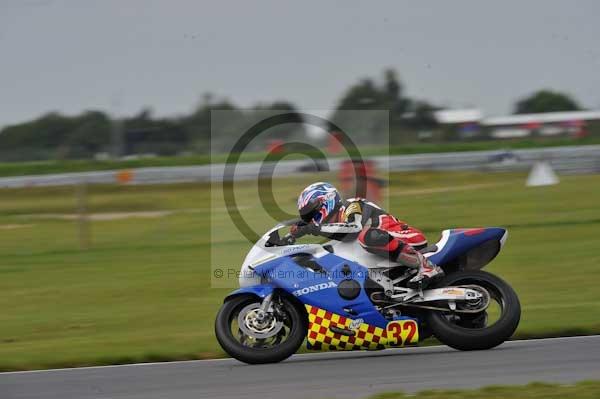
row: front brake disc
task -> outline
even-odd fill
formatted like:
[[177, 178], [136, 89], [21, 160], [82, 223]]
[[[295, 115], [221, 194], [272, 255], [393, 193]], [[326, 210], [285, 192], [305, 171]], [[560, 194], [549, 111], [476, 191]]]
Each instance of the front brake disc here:
[[241, 331], [248, 336], [257, 339], [264, 339], [269, 338], [277, 334], [283, 328], [283, 322], [276, 319], [276, 317], [271, 313], [266, 313], [261, 320], [260, 315], [261, 310], [259, 303], [252, 303], [243, 308], [238, 315], [238, 325]]

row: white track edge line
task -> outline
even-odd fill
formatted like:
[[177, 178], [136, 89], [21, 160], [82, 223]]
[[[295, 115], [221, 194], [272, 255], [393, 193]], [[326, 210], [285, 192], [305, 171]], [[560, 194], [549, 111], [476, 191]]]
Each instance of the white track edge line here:
[[[216, 359], [206, 359], [173, 361], [136, 363], [83, 367], [75, 367], [18, 371], [0, 372], [0, 377], [5, 375], [26, 374], [70, 371], [81, 371], [99, 369], [106, 369], [127, 367], [150, 366], [155, 366], [160, 365], [165, 366], [181, 364], [208, 363], [213, 362], [238, 361], [232, 358], [220, 358]], [[426, 351], [431, 349], [448, 348], [446, 345], [431, 345], [433, 346], [394, 348], [390, 348], [379, 351], [350, 351], [303, 353], [291, 355], [293, 358], [304, 357], [340, 356], [361, 353], [370, 354], [379, 353], [384, 353], [388, 351]], [[600, 335], [584, 335], [582, 336], [556, 337], [550, 338], [530, 339], [526, 339], [507, 341], [500, 345], [513, 344], [518, 344], [536, 342], [542, 342], [566, 340], [572, 340], [600, 338]]]

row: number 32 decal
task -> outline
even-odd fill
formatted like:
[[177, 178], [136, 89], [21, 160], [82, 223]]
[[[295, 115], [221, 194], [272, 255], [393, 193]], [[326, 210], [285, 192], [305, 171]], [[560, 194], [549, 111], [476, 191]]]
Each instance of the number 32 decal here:
[[413, 320], [396, 320], [398, 321], [393, 321], [387, 324], [386, 329], [388, 346], [402, 346], [412, 344], [417, 344], [419, 339], [417, 323]]

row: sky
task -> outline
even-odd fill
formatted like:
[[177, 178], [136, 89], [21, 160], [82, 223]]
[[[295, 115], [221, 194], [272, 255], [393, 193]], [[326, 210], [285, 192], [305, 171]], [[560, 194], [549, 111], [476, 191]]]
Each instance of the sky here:
[[157, 115], [176, 115], [191, 112], [206, 92], [230, 99], [239, 106], [250, 107], [255, 103], [286, 99], [303, 109], [332, 109], [346, 88], [364, 77], [380, 78], [384, 68], [396, 68], [409, 96], [451, 108], [481, 107], [487, 116], [509, 113], [515, 100], [543, 87], [570, 93], [587, 108], [600, 110], [600, 1], [458, 1], [296, 1], [100, 0], [0, 0], [0, 126], [24, 121], [53, 110], [72, 115], [88, 109], [98, 109], [122, 116], [136, 113], [148, 106]]

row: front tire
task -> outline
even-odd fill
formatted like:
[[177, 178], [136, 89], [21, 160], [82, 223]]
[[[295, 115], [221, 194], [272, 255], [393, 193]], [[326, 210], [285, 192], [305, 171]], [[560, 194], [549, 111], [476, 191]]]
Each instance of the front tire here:
[[487, 325], [487, 315], [485, 311], [480, 314], [457, 316], [447, 312], [433, 311], [427, 312], [425, 318], [427, 324], [436, 338], [446, 345], [459, 350], [480, 350], [489, 349], [499, 345], [511, 337], [519, 324], [521, 312], [519, 299], [513, 289], [505, 282], [495, 275], [482, 271], [461, 271], [447, 276], [435, 284], [438, 287], [465, 285], [479, 285], [486, 289], [494, 300], [498, 302], [501, 309], [501, 313], [498, 319], [491, 325]]
[[307, 333], [308, 320], [305, 312], [285, 297], [273, 298], [274, 302], [278, 308], [278, 314], [276, 322], [282, 325], [278, 333], [266, 339], [252, 337], [244, 332], [245, 328], [238, 326], [240, 313], [257, 306], [262, 302], [260, 298], [254, 295], [240, 295], [227, 300], [218, 312], [215, 322], [215, 332], [218, 342], [226, 353], [240, 361], [250, 364], [259, 364], [279, 362], [294, 354], [302, 343]]

